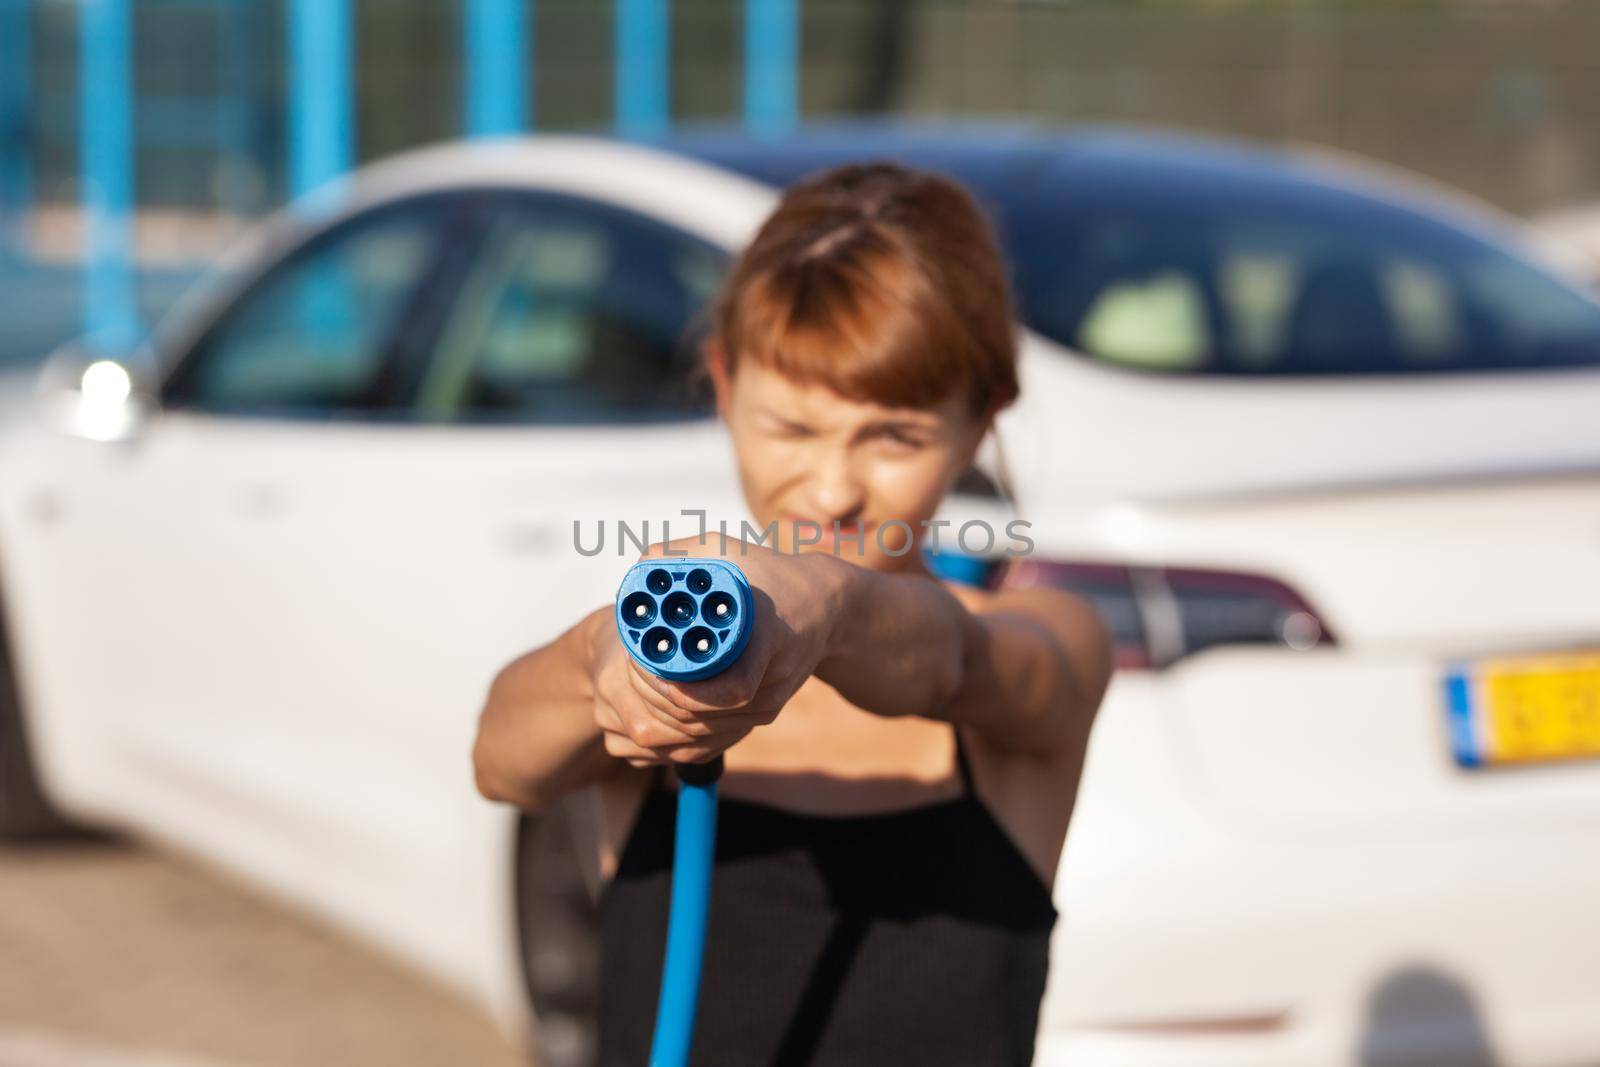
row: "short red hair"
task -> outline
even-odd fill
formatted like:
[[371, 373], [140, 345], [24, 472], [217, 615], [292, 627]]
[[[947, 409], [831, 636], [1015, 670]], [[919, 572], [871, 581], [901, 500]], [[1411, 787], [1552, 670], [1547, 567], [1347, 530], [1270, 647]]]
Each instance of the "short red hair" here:
[[753, 361], [800, 383], [822, 384], [851, 399], [898, 407], [930, 407], [953, 395], [967, 395], [975, 416], [1006, 406], [1018, 395], [1013, 304], [999, 250], [988, 222], [968, 192], [952, 179], [889, 162], [842, 165], [793, 184], [727, 275], [713, 311], [713, 330], [731, 376], [741, 361]]

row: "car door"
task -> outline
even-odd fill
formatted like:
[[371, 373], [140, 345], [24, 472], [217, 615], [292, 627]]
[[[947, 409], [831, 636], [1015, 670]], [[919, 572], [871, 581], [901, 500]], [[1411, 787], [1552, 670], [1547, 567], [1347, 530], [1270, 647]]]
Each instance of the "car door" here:
[[[428, 523], [436, 539], [416, 574], [435, 588], [436, 619], [450, 622], [427, 651], [433, 669], [406, 682], [430, 706], [454, 709], [453, 760], [467, 749], [482, 693], [495, 672], [516, 655], [552, 639], [592, 609], [607, 602], [642, 544], [688, 534], [721, 519], [736, 529], [744, 514], [730, 449], [711, 411], [709, 388], [695, 384], [700, 318], [727, 263], [726, 253], [677, 229], [619, 208], [562, 194], [507, 194], [500, 198], [475, 242], [473, 256], [429, 352], [410, 369], [407, 394], [416, 422], [400, 470], [410, 491], [395, 498], [395, 507], [412, 506], [411, 493], [425, 485], [434, 497], [414, 520]], [[461, 768], [453, 761], [440, 782], [458, 789]]]
[[[563, 196], [522, 194], [503, 197], [485, 229], [428, 359], [416, 366], [411, 402], [431, 441], [418, 463], [456, 476], [449, 484], [462, 499], [444, 512], [461, 525], [454, 540], [461, 546], [436, 571], [475, 612], [453, 636], [451, 666], [426, 679], [436, 702], [448, 706], [463, 691], [479, 692], [491, 673], [515, 655], [552, 638], [593, 608], [608, 602], [642, 542], [686, 535], [723, 520], [735, 534], [747, 518], [729, 444], [710, 411], [709, 389], [696, 382], [705, 315], [729, 259], [724, 249], [621, 208]], [[489, 828], [476, 853], [457, 848], [468, 881], [460, 896], [478, 895], [510, 918], [512, 886], [520, 886], [516, 911], [524, 974], [546, 1032], [565, 1047], [585, 1034], [584, 987], [590, 972], [581, 953], [570, 955], [575, 928], [590, 918], [569, 864], [561, 860], [567, 815], [586, 823], [595, 813], [576, 796], [557, 817], [523, 827], [516, 876], [491, 860], [495, 847], [509, 859], [510, 836], [503, 821]], [[563, 989], [554, 1002], [543, 995], [553, 981]], [[438, 778], [448, 784], [456, 752]]]
[[[285, 273], [307, 278], [301, 304], [261, 293], [235, 308], [174, 380], [173, 411], [147, 449], [148, 481], [171, 499], [169, 562], [193, 591], [184, 604], [189, 702], [152, 749], [180, 765], [191, 796], [239, 819], [206, 819], [206, 844], [298, 896], [464, 977], [473, 967], [449, 917], [488, 904], [484, 876], [507, 841], [472, 787], [469, 753], [481, 700], [494, 673], [514, 656], [550, 639], [608, 598], [639, 548], [621, 529], [646, 542], [694, 529], [683, 508], [735, 519], [742, 515], [730, 454], [704, 396], [689, 387], [697, 315], [719, 278], [726, 256], [701, 240], [618, 208], [564, 196], [475, 192], [470, 226], [449, 230], [447, 266], [434, 256], [390, 314], [386, 356], [363, 384], [321, 367], [315, 387], [338, 395], [289, 396], [294, 361], [370, 313], [325, 295], [339, 270], [312, 256]], [[396, 246], [374, 255], [372, 270], [391, 270], [408, 255]], [[286, 353], [273, 367], [264, 336]]]
[[73, 457], [54, 466], [66, 486], [58, 612], [71, 621], [72, 705], [87, 711], [75, 731], [95, 745], [89, 809], [197, 849], [466, 983], [485, 948], [460, 935], [497, 889], [487, 876], [509, 845], [504, 821], [474, 794], [469, 755], [483, 693], [498, 668], [607, 600], [638, 547], [617, 541], [621, 525], [646, 542], [692, 530], [681, 508], [737, 513], [739, 496], [727, 447], [703, 397], [686, 388], [698, 313], [726, 265], [721, 250], [653, 220], [578, 198], [477, 192], [392, 203], [331, 227], [269, 268], [199, 333], [166, 382], [163, 410], [132, 443], [72, 443]]

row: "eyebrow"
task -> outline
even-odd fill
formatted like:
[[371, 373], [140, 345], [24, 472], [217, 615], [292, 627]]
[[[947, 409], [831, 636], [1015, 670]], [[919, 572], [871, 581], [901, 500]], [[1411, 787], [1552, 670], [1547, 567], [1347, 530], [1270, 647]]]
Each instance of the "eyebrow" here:
[[867, 434], [891, 431], [911, 431], [921, 433], [937, 433], [937, 427], [924, 422], [908, 419], [887, 418], [870, 421], [859, 428], [858, 434]]
[[[887, 417], [863, 422], [850, 437], [859, 437], [886, 432], [913, 432], [917, 434], [938, 434], [939, 428], [936, 424], [912, 418]], [[764, 406], [757, 407], [757, 414], [790, 429], [807, 430], [817, 429], [808, 422], [797, 421]]]
[[[932, 433], [937, 432], [937, 426], [911, 418], [899, 417], [886, 417], [868, 421], [856, 430], [856, 435], [888, 431], [911, 431]], [[814, 428], [808, 423], [795, 420], [768, 408], [760, 407], [757, 412], [767, 418], [788, 427], [808, 429]]]

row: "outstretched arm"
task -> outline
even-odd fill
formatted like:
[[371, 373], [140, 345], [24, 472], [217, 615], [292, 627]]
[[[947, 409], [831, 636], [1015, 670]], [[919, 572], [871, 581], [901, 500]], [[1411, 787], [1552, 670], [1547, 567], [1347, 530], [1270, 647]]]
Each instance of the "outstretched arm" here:
[[[1112, 673], [1112, 642], [1106, 627], [1087, 602], [1067, 592], [1049, 589], [1014, 590], [976, 596], [967, 604], [928, 576], [879, 573], [824, 554], [782, 555], [730, 539], [673, 541], [675, 552], [717, 551], [743, 566], [757, 594], [759, 618], [750, 650], [727, 674], [692, 683], [647, 679], [659, 709], [686, 725], [714, 721], [719, 714], [757, 709], [771, 717], [806, 678], [815, 675], [857, 706], [882, 716], [919, 715], [968, 726], [996, 750], [1051, 755], [1080, 748]], [[657, 545], [647, 555], [665, 555], [666, 546]]]
[[614, 606], [608, 605], [589, 614], [555, 640], [516, 659], [496, 675], [482, 711], [473, 756], [478, 789], [488, 799], [506, 801], [530, 811], [542, 810], [568, 793], [599, 780], [627, 764], [639, 766], [662, 762], [702, 762], [721, 753], [757, 726], [771, 721], [788, 697], [780, 688], [764, 687], [761, 704], [698, 720], [674, 708], [650, 684], [661, 681], [638, 666], [622, 645], [614, 620]]
[[1063, 591], [1051, 589], [1010, 590], [972, 598], [967, 605], [937, 582], [921, 576], [877, 573], [847, 564], [842, 602], [828, 652], [815, 673], [857, 706], [884, 715], [915, 714], [972, 728], [995, 749], [1049, 754], [1082, 743], [1112, 672], [1112, 641], [1105, 625], [1087, 601]]
[[568, 792], [586, 786], [617, 766], [606, 753], [595, 715], [592, 657], [594, 638], [613, 622], [609, 605], [591, 613], [552, 642], [518, 657], [499, 672], [491, 684], [481, 715], [473, 756], [477, 788], [488, 799], [510, 802], [531, 812], [545, 808]]

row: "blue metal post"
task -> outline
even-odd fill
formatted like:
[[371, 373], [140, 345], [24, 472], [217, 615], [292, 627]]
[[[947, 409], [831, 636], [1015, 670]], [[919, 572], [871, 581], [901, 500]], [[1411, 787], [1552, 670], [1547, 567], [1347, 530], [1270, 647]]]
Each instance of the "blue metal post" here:
[[[217, 48], [220, 59], [215, 144], [230, 171], [237, 173], [254, 166], [257, 161], [251, 156], [252, 92], [255, 83], [255, 57], [260, 50], [253, 38], [255, 12], [252, 6], [239, 2], [231, 2], [217, 16]], [[260, 206], [240, 199], [238, 181], [223, 182], [219, 207], [242, 214]]]
[[790, 131], [797, 122], [798, 70], [798, 18], [795, 0], [746, 0], [744, 32], [744, 110], [747, 129], [759, 136], [775, 136]]
[[289, 104], [290, 191], [299, 198], [349, 169], [353, 158], [352, 37], [350, 0], [289, 0], [290, 99]]
[[131, 0], [82, 0], [80, 10], [80, 158], [87, 236], [83, 294], [85, 332], [90, 345], [112, 354], [124, 354], [137, 342], [139, 334], [135, 278], [133, 273], [131, 213], [133, 206], [134, 163]]
[[466, 129], [471, 136], [491, 136], [519, 132], [527, 127], [528, 24], [524, 0], [467, 0], [465, 11], [465, 73]]
[[30, 14], [30, 0], [0, 0], [0, 243], [10, 236], [20, 237], [23, 220], [31, 202], [32, 182], [32, 131], [31, 126], [32, 90]]
[[666, 131], [670, 116], [670, 37], [668, 0], [616, 0], [615, 87], [616, 127], [621, 135], [630, 137], [654, 135]]

